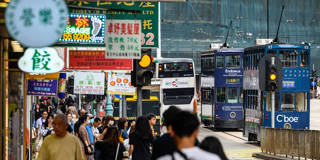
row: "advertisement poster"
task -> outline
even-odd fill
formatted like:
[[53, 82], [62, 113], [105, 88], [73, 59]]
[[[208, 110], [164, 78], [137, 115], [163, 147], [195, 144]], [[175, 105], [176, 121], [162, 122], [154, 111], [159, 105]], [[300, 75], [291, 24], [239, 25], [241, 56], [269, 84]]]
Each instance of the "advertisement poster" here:
[[100, 95], [104, 95], [105, 76], [105, 74], [103, 73], [84, 72], [77, 72], [75, 73], [74, 82], [74, 93], [79, 94], [85, 94]]
[[116, 75], [108, 74], [108, 91], [107, 89], [108, 94], [112, 94], [127, 95], [134, 95], [136, 90], [136, 88], [132, 86], [131, 85], [131, 75]]
[[107, 28], [106, 31], [106, 39], [105, 37], [106, 45], [106, 58], [123, 58], [140, 59], [141, 57], [141, 21], [139, 20], [107, 20], [106, 23]]
[[93, 14], [69, 14], [67, 18], [68, 21], [63, 36], [61, 36], [58, 42], [63, 42], [75, 44], [104, 44], [105, 33], [105, 15]]
[[90, 51], [84, 50], [86, 51], [74, 50], [70, 50], [69, 53], [69, 69], [74, 70], [132, 70], [132, 59], [106, 59], [105, 56], [105, 51]]
[[48, 96], [56, 96], [57, 94], [57, 86], [58, 80], [35, 80], [29, 79], [28, 82], [27, 95], [31, 95]]

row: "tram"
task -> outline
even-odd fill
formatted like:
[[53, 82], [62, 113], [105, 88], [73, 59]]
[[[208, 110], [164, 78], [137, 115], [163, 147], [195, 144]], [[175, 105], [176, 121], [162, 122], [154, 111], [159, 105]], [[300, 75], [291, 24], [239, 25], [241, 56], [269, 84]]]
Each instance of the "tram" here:
[[[249, 141], [260, 141], [260, 127], [269, 127], [293, 129], [309, 129], [310, 117], [310, 46], [307, 44], [288, 44], [273, 43], [250, 47], [244, 49], [244, 59], [243, 63], [244, 73], [244, 81], [243, 85], [244, 93], [244, 101], [243, 105], [244, 111], [244, 127], [243, 134], [247, 137]], [[282, 68], [282, 87], [279, 91], [275, 92], [275, 103], [274, 111], [272, 111], [271, 91], [262, 91], [259, 87], [259, 71], [263, 68], [259, 68], [259, 63], [262, 58], [268, 55], [277, 56], [281, 60]]]
[[243, 73], [242, 60], [244, 49], [238, 48], [223, 48], [219, 49], [215, 49], [207, 51], [201, 52], [201, 118], [202, 122], [206, 125], [212, 125], [216, 128], [232, 128], [237, 129], [243, 127], [243, 112], [242, 95]]

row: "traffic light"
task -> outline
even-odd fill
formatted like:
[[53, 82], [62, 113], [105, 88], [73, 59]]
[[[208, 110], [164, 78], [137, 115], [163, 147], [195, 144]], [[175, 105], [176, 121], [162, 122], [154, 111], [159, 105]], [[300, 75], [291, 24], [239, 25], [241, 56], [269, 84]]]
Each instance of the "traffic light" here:
[[74, 90], [74, 77], [72, 76], [70, 76], [67, 81], [67, 88], [66, 88], [68, 93], [71, 94], [73, 94]]
[[153, 58], [150, 53], [146, 52], [144, 53], [143, 53], [140, 60], [134, 60], [133, 63], [133, 70], [131, 73], [131, 84], [134, 86], [141, 86], [150, 85], [151, 83], [151, 79], [153, 78], [154, 68], [155, 67], [154, 63]]
[[282, 86], [282, 67], [281, 60], [277, 57], [269, 55], [266, 56], [265, 56], [260, 60], [259, 67], [259, 85], [261, 90], [266, 91], [276, 91], [281, 90]]

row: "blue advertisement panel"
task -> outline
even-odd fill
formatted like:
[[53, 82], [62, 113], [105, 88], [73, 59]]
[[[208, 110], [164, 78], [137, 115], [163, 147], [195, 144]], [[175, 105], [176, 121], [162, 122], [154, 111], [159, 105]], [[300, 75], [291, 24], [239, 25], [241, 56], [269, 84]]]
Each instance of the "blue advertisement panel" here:
[[47, 96], [56, 96], [57, 94], [57, 86], [58, 80], [28, 80], [27, 96], [28, 95], [32, 95]]

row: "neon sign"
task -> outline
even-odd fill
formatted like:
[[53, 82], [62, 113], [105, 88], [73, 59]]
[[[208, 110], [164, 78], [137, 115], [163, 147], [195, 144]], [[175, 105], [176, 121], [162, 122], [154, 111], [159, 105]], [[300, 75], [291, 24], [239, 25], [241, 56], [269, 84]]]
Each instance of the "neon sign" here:
[[91, 14], [87, 15], [83, 14], [71, 14], [69, 15], [68, 16], [68, 23], [66, 28], [65, 28], [63, 36], [60, 37], [59, 42], [78, 43], [102, 44], [104, 44], [105, 30], [105, 15], [97, 15]]

